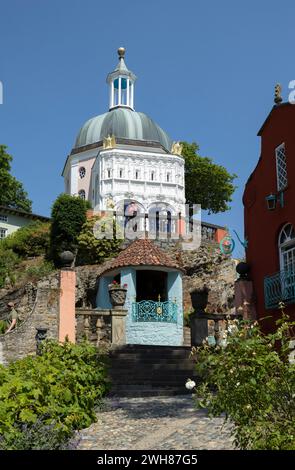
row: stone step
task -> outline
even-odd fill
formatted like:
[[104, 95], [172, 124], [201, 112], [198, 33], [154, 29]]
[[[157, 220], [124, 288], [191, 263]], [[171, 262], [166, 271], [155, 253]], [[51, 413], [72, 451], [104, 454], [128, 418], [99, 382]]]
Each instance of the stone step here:
[[179, 382], [186, 381], [187, 378], [197, 377], [197, 373], [193, 370], [186, 370], [168, 371], [160, 370], [146, 371], [142, 370], [137, 372], [124, 370], [123, 371], [115, 370], [110, 370], [110, 378], [117, 383], [127, 383], [130, 381], [147, 382], [145, 381], [154, 382], [158, 381], [167, 382]]
[[113, 351], [130, 351], [137, 350], [148, 351], [146, 350], [154, 351], [158, 350], [159, 351], [175, 351], [186, 350], [190, 350], [190, 347], [185, 346], [157, 345], [153, 345], [133, 344], [128, 344], [120, 346], [115, 346], [110, 350]]
[[109, 396], [132, 397], [141, 397], [162, 396], [170, 396], [183, 395], [191, 393], [191, 391], [189, 391], [183, 387], [148, 387], [146, 388], [139, 385], [131, 387], [125, 387], [115, 388], [110, 392]]
[[143, 360], [124, 358], [125, 359], [117, 358], [111, 361], [112, 367], [124, 367], [125, 369], [129, 367], [151, 367], [154, 365], [158, 365], [158, 367], [162, 367], [169, 366], [170, 368], [174, 367], [177, 369], [182, 366], [189, 367], [195, 367], [195, 362], [187, 358], [180, 360], [179, 359], [175, 360], [169, 360], [161, 358], [161, 359], [154, 360], [151, 358]]
[[110, 357], [113, 360], [120, 358], [118, 359], [147, 360], [152, 359], [153, 361], [166, 359], [167, 360], [179, 360], [188, 359], [190, 356], [190, 351], [188, 352], [177, 352], [173, 354], [174, 353], [163, 352], [163, 354], [158, 353], [154, 353], [144, 352], [146, 353], [138, 352], [131, 352], [133, 353], [126, 352], [122, 352], [119, 354], [111, 354]]
[[190, 358], [191, 347], [175, 346], [124, 345], [111, 350], [110, 357], [110, 368], [109, 370], [112, 383], [111, 395], [130, 396], [170, 396], [187, 393], [185, 384], [188, 378], [192, 378], [196, 379], [194, 359]]
[[167, 371], [170, 375], [172, 372], [187, 371], [194, 371], [195, 369], [194, 364], [187, 363], [173, 364], [169, 363], [157, 364], [149, 363], [151, 364], [137, 364], [135, 367], [134, 364], [119, 363], [117, 364], [113, 364], [109, 369], [110, 372], [114, 372], [119, 371], [138, 373], [144, 369], [145, 373], [157, 371]]

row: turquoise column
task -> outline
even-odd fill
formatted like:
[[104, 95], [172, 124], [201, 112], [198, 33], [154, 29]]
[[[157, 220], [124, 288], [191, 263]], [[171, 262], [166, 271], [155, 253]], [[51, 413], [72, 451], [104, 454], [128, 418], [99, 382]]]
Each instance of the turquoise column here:
[[124, 307], [128, 310], [128, 314], [126, 320], [126, 344], [139, 344], [136, 336], [132, 335], [133, 328], [132, 315], [132, 304], [136, 299], [136, 271], [132, 268], [126, 268], [121, 270], [121, 285], [127, 284], [127, 290], [126, 301]]
[[104, 276], [106, 277], [101, 277], [99, 280], [99, 286], [96, 301], [96, 305], [98, 308], [107, 309], [111, 309], [112, 307], [111, 303], [110, 302], [108, 289], [108, 285], [112, 282], [113, 278], [112, 276]]
[[167, 287], [168, 293], [168, 301], [176, 302], [177, 306], [177, 330], [175, 333], [175, 340], [177, 336], [177, 341], [181, 346], [183, 343], [183, 291], [182, 274], [179, 272], [176, 271], [168, 273]]

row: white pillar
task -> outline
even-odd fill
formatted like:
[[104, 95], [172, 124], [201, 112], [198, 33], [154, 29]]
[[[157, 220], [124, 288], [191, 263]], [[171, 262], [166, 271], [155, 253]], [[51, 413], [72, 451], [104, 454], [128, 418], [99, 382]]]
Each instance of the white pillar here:
[[71, 175], [70, 190], [70, 194], [73, 195], [77, 195], [78, 193], [78, 162], [73, 162], [71, 168]]
[[128, 77], [127, 80], [127, 93], [126, 97], [127, 95], [126, 104], [128, 106], [130, 106], [130, 89], [129, 91], [130, 81]]
[[134, 106], [134, 83], [132, 83], [131, 86], [131, 107], [133, 110]]
[[110, 108], [114, 107], [114, 83], [112, 80], [111, 84], [110, 93]]
[[121, 105], [122, 102], [121, 97], [121, 77], [118, 78], [119, 83], [118, 88], [118, 105]]

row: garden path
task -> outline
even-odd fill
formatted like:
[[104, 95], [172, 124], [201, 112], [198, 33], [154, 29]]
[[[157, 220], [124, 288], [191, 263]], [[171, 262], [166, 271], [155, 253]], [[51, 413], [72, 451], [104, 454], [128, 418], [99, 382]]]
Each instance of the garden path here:
[[205, 410], [196, 410], [194, 403], [190, 395], [184, 396], [164, 397], [124, 398], [110, 398], [106, 399], [103, 409], [97, 413], [97, 422], [82, 431], [79, 449], [96, 450], [148, 450], [195, 450], [206, 449], [210, 450], [233, 449], [233, 442], [230, 436], [230, 429], [228, 424], [224, 424], [223, 418], [209, 418]]

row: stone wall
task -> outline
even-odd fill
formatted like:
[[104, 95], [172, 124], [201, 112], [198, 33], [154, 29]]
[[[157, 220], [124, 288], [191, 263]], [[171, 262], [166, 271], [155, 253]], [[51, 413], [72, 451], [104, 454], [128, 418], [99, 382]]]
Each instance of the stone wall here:
[[0, 335], [0, 363], [5, 364], [14, 360], [20, 359], [26, 356], [35, 354], [36, 350], [36, 327], [48, 328], [47, 338], [58, 339], [59, 309], [59, 276], [58, 274], [49, 278], [38, 282], [36, 290], [36, 299], [31, 311], [21, 323], [12, 331], [5, 335]]
[[197, 250], [182, 250], [179, 242], [156, 241], [156, 243], [180, 264], [184, 272], [183, 281], [183, 291], [184, 311], [189, 311], [192, 307], [190, 293], [195, 290], [201, 292], [207, 289], [208, 293], [208, 304], [206, 309], [208, 313], [223, 313], [231, 311], [234, 309], [233, 301], [234, 297], [234, 283], [237, 277], [236, 269], [236, 261], [228, 256], [222, 254], [218, 244], [205, 242], [203, 239], [201, 245]]

